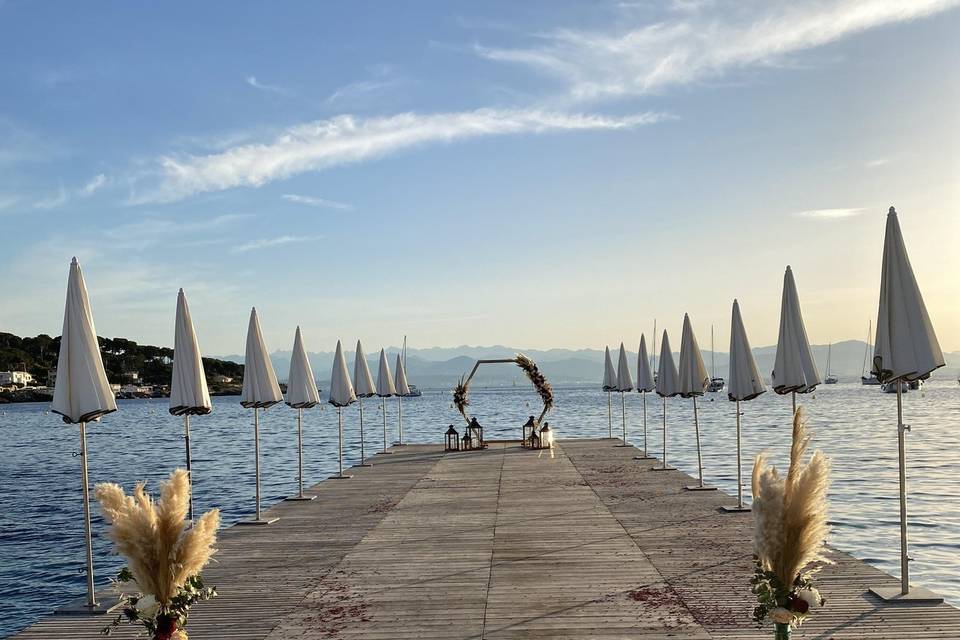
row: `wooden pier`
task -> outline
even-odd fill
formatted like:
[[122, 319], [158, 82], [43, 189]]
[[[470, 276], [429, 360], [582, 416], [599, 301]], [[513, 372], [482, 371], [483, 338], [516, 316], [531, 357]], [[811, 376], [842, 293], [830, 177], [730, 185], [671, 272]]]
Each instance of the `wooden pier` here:
[[[493, 443], [484, 451], [444, 454], [438, 446], [408, 445], [374, 457], [374, 467], [352, 469], [353, 480], [321, 482], [310, 490], [317, 501], [279, 503], [266, 514], [281, 520], [264, 527], [232, 527], [222, 532], [217, 563], [204, 572], [208, 583], [218, 586], [220, 598], [196, 606], [189, 626], [190, 640], [466, 638], [525, 638], [770, 639], [771, 628], [757, 629], [750, 618], [754, 603], [748, 584], [752, 573], [751, 514], [721, 512], [735, 500], [720, 492], [686, 492], [692, 478], [678, 471], [650, 472], [656, 461], [633, 460], [639, 451], [604, 440], [561, 440], [553, 450], [529, 451], [514, 443]], [[886, 606], [866, 593], [868, 586], [899, 584], [898, 580], [839, 551], [818, 579], [827, 604], [793, 635], [799, 639], [904, 640], [960, 638], [960, 611], [950, 606]], [[50, 616], [15, 636], [18, 640], [97, 639], [107, 617]], [[114, 637], [134, 638], [137, 630], [126, 627]]]

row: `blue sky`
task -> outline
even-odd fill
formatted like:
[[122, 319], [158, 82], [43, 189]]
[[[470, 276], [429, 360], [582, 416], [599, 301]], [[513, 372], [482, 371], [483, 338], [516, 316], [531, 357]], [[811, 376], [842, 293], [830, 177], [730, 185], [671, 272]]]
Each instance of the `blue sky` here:
[[530, 348], [582, 347], [637, 340], [656, 318], [678, 338], [683, 312], [689, 312], [704, 344], [711, 323], [717, 324], [718, 348], [726, 344], [731, 300], [738, 297], [754, 345], [775, 342], [783, 268], [794, 268], [811, 341], [822, 343], [862, 336], [876, 308], [884, 214], [895, 204], [927, 304], [945, 349], [960, 349], [958, 170], [960, 166], [960, 0], [803, 0], [790, 3], [710, 0], [571, 2], [46, 3], [0, 0], [0, 214], [7, 240], [0, 255], [0, 329], [24, 335], [59, 332], [69, 258], [76, 254], [84, 268], [99, 333], [170, 345], [177, 288], [185, 287], [205, 352], [234, 354], [242, 349], [249, 306], [257, 305], [270, 349], [289, 348], [296, 324], [302, 325], [308, 350], [329, 350], [338, 338], [373, 345], [397, 344], [405, 332], [416, 346], [501, 343]]

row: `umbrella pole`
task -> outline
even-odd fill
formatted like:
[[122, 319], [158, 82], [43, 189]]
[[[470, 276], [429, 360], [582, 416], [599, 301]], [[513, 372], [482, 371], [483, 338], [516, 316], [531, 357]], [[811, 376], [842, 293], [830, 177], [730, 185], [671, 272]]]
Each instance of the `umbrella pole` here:
[[611, 394], [608, 390], [607, 394], [608, 396], [608, 438], [612, 439], [612, 413]]
[[398, 396], [398, 445], [403, 445], [402, 422], [402, 396]]
[[298, 494], [298, 498], [304, 498], [303, 487], [303, 455], [302, 432], [302, 423], [303, 409], [298, 407], [297, 412], [297, 424], [298, 446], [298, 483], [299, 487]]
[[907, 550], [907, 522], [906, 499], [905, 452], [905, 431], [908, 427], [903, 424], [902, 403], [902, 381], [897, 380], [897, 389], [898, 438], [899, 460], [899, 489], [900, 511], [901, 593], [906, 596], [910, 592], [908, 559]]
[[699, 487], [704, 487], [703, 476], [702, 458], [698, 414], [697, 399], [695, 395], [693, 398], [693, 405], [696, 437], [698, 460], [699, 483]]
[[626, 427], [625, 412], [625, 394], [621, 391], [621, 399], [622, 419], [623, 441], [623, 445], [627, 445]]
[[792, 414], [791, 418], [792, 420], [795, 415], [797, 410], [796, 399], [796, 393], [794, 390], [792, 393]]
[[360, 447], [361, 451], [360, 462], [357, 466], [372, 466], [372, 464], [366, 462], [365, 449], [365, 439], [364, 430], [363, 411], [362, 396], [358, 398], [359, 406], [360, 428]]
[[338, 406], [338, 476], [343, 478], [343, 466], [342, 462], [343, 452], [343, 439], [342, 416], [342, 408]]
[[186, 467], [188, 478], [188, 482], [190, 490], [189, 503], [189, 519], [192, 523], [194, 519], [192, 480], [192, 464], [190, 440], [190, 421], [189, 414], [185, 414], [184, 417], [185, 441], [186, 457]]
[[667, 406], [666, 395], [661, 398], [663, 403], [662, 416], [662, 430], [663, 438], [662, 461], [662, 466], [657, 469], [664, 470], [669, 469], [667, 462], [667, 431], [666, 420]]
[[387, 419], [385, 407], [385, 397], [381, 399], [381, 406], [383, 417], [383, 453], [386, 454], [388, 453], [387, 448]]
[[643, 403], [643, 414], [644, 436], [644, 457], [648, 457], [647, 444], [647, 426], [646, 403], [646, 391], [642, 393]]
[[738, 508], [743, 510], [743, 496], [742, 473], [741, 450], [741, 425], [740, 402], [738, 399], [736, 402], [736, 424], [737, 446], [737, 471], [738, 493]]
[[255, 520], [260, 522], [261, 518], [260, 499], [261, 501], [260, 490], [260, 479], [259, 456], [259, 409], [254, 406], [255, 447], [255, 471], [256, 493], [256, 501]]
[[86, 440], [86, 422], [80, 422], [80, 450], [83, 494], [85, 538], [86, 548], [87, 608], [92, 609], [98, 606], [95, 595], [91, 524], [89, 497], [89, 487]]

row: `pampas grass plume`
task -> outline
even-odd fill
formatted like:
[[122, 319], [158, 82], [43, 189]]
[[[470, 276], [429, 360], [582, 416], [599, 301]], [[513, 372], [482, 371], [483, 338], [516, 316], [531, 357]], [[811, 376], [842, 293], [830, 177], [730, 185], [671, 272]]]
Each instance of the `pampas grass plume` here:
[[146, 493], [144, 483], [137, 483], [131, 496], [127, 495], [119, 485], [112, 483], [101, 483], [96, 486], [94, 494], [110, 527], [109, 534], [119, 553], [127, 559], [130, 570], [140, 588], [146, 593], [152, 594], [161, 606], [167, 605], [188, 578], [199, 573], [216, 551], [214, 547], [220, 518], [218, 509], [209, 510], [188, 529], [186, 519], [190, 494], [189, 476], [185, 470], [177, 469], [161, 484], [160, 499], [156, 502]]

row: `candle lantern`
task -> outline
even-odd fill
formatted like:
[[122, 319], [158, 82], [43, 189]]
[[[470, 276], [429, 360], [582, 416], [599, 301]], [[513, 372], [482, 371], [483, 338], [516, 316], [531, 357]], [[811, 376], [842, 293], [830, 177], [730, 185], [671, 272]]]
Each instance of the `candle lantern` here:
[[445, 451], [449, 452], [452, 451], [459, 451], [459, 434], [452, 424], [451, 424], [445, 434]]
[[529, 448], [534, 449], [538, 449], [542, 448], [542, 443], [540, 434], [538, 434], [535, 428], [530, 432], [529, 444]]
[[461, 450], [468, 451], [473, 449], [474, 445], [473, 441], [471, 437], [469, 427], [466, 433], [465, 432], [461, 439]]
[[483, 429], [475, 417], [471, 419], [471, 420], [467, 428], [467, 433], [470, 437], [472, 448], [480, 449], [484, 447]]
[[522, 432], [522, 441], [521, 443], [523, 447], [532, 447], [532, 438], [535, 433], [536, 435], [536, 421], [534, 416], [530, 416], [527, 422], [523, 425]]
[[540, 440], [540, 447], [538, 448], [552, 449], [554, 440], [554, 434], [548, 423], [545, 423], [539, 434]]

